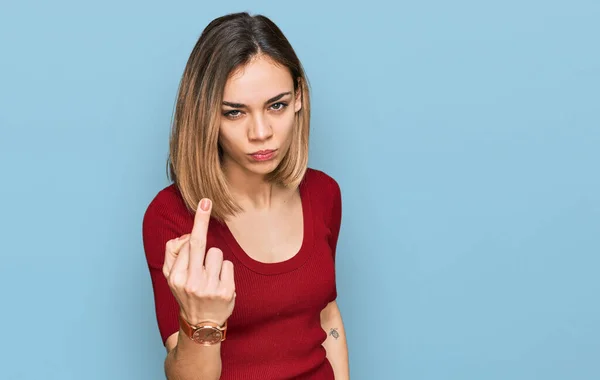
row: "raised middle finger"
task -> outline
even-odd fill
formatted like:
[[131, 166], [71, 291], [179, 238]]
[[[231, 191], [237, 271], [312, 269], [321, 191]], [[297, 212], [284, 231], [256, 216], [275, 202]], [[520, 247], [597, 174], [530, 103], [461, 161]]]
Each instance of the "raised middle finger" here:
[[196, 212], [193, 226], [189, 242], [190, 250], [189, 265], [188, 263], [189, 278], [192, 279], [203, 273], [204, 260], [206, 251], [206, 241], [212, 203], [209, 199], [204, 198], [200, 203]]

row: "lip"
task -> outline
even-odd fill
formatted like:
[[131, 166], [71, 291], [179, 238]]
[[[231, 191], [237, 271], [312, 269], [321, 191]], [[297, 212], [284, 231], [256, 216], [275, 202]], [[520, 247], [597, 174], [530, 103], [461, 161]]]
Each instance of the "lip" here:
[[256, 161], [266, 161], [272, 159], [275, 155], [277, 149], [269, 149], [265, 150], [260, 150], [249, 154], [249, 156], [253, 158]]

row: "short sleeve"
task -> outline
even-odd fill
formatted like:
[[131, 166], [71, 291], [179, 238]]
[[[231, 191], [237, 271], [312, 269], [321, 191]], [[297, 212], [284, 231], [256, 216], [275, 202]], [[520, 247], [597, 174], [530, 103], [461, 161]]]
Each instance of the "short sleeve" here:
[[[342, 214], [342, 206], [341, 191], [338, 183], [334, 179], [330, 178], [330, 209], [329, 228], [331, 232], [328, 238], [328, 242], [330, 247], [334, 262], [334, 268], [336, 259], [337, 245], [341, 226]], [[337, 300], [337, 287], [335, 284], [330, 298], [330, 302]]]
[[330, 213], [329, 226], [331, 233], [329, 237], [329, 244], [332, 251], [332, 254], [335, 260], [337, 245], [338, 240], [341, 226], [342, 212], [342, 206], [341, 191], [339, 185], [335, 180], [331, 178], [330, 189], [331, 199], [330, 203], [331, 209]]
[[164, 345], [168, 337], [179, 330], [178, 316], [179, 314], [179, 305], [172, 293], [162, 270], [164, 264], [166, 243], [170, 240], [185, 234], [174, 217], [170, 215], [168, 206], [162, 202], [156, 197], [145, 212], [142, 225], [143, 244], [152, 283], [156, 317], [160, 334]]

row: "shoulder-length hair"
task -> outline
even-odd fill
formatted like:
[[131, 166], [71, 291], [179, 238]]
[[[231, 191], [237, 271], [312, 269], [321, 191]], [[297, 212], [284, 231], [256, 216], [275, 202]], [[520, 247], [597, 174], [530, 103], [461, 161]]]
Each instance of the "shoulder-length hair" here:
[[289, 187], [298, 187], [307, 169], [310, 120], [310, 103], [308, 83], [303, 67], [290, 43], [279, 28], [268, 18], [262, 15], [251, 16], [246, 12], [224, 15], [215, 19], [205, 28], [194, 47], [188, 60], [179, 85], [171, 132], [168, 164], [168, 178], [176, 184], [188, 209], [195, 212], [201, 199], [207, 197], [213, 201], [212, 216], [221, 221], [242, 210], [232, 198], [221, 164], [222, 152], [218, 142], [224, 87], [230, 74], [259, 54], [267, 56], [280, 65], [288, 69], [294, 82], [294, 96], [301, 96], [302, 108], [296, 113], [290, 148], [280, 164], [267, 178], [270, 182]]

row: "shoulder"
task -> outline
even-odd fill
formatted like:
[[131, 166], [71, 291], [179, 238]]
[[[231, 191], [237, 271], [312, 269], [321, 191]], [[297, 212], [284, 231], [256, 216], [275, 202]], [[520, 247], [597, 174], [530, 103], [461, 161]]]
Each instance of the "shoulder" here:
[[157, 228], [179, 228], [184, 227], [180, 224], [190, 218], [190, 214], [180, 193], [175, 184], [172, 184], [160, 190], [153, 198], [152, 198], [147, 207], [143, 217], [143, 228], [145, 233], [152, 232]]
[[193, 216], [187, 209], [180, 193], [174, 184], [164, 188], [157, 193], [149, 203], [143, 217], [142, 226], [142, 238], [147, 260], [150, 266], [158, 268], [162, 265], [164, 258], [164, 249], [166, 242], [189, 232], [193, 220]]
[[328, 195], [333, 196], [337, 196], [340, 192], [340, 187], [338, 182], [330, 175], [321, 170], [309, 167], [306, 172], [304, 179], [305, 184], [309, 189], [313, 191], [315, 190], [321, 192], [325, 191]]
[[178, 212], [182, 212], [186, 210], [185, 204], [181, 195], [175, 184], [172, 184], [160, 190], [150, 201], [145, 212], [145, 218], [151, 217], [158, 214]]
[[313, 206], [321, 210], [329, 219], [329, 215], [338, 213], [338, 209], [341, 209], [341, 190], [338, 182], [330, 175], [320, 170], [312, 168], [309, 168], [304, 177], [302, 186], [305, 186], [305, 192], [309, 197]]

